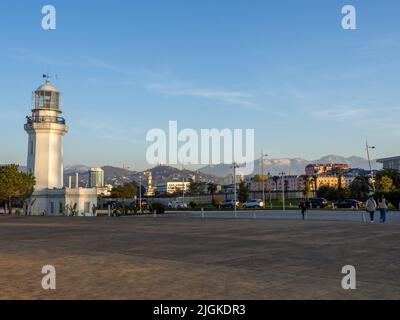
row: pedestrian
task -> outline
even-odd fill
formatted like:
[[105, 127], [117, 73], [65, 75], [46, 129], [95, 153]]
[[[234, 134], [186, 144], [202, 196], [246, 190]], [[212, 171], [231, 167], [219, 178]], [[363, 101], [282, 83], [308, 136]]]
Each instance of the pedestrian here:
[[366, 202], [365, 207], [367, 212], [369, 212], [370, 216], [370, 222], [373, 223], [374, 221], [374, 214], [377, 207], [377, 204], [373, 196], [374, 195], [370, 195], [367, 201]]
[[299, 204], [299, 208], [301, 209], [302, 219], [303, 220], [305, 220], [305, 214], [307, 210], [307, 203], [305, 199], [302, 199]]
[[386, 221], [386, 216], [388, 209], [388, 203], [384, 195], [383, 195], [379, 198], [378, 203], [378, 207], [380, 211], [380, 223], [385, 223]]

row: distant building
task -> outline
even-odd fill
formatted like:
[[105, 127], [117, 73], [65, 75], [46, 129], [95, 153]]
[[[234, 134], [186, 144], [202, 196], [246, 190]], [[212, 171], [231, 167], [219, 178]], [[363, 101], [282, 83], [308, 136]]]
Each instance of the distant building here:
[[[264, 191], [280, 191], [284, 188], [285, 191], [295, 192], [304, 190], [305, 182], [305, 176], [288, 175], [283, 177], [283, 182], [281, 176], [276, 182], [272, 179], [268, 179], [264, 184]], [[310, 187], [312, 191], [315, 191], [315, 186], [317, 190], [322, 186], [325, 186], [337, 188], [339, 184], [339, 179], [337, 176], [327, 175], [320, 175], [315, 178], [317, 179], [310, 178], [311, 183]], [[262, 191], [262, 186], [263, 182], [254, 182], [254, 181], [250, 183], [249, 191], [254, 192], [258, 192]], [[342, 187], [348, 187], [355, 178], [352, 176], [342, 176], [341, 181]]]
[[396, 157], [391, 157], [387, 158], [377, 159], [376, 161], [383, 164], [383, 169], [393, 169], [400, 170], [400, 156], [394, 156]]
[[351, 167], [347, 164], [310, 164], [306, 166], [305, 171], [306, 175], [309, 176], [332, 173], [333, 174], [340, 170], [347, 170]]
[[[337, 188], [339, 187], [339, 177], [335, 176], [328, 175], [324, 175], [316, 177], [316, 182], [312, 182], [311, 187], [313, 191], [315, 188], [315, 186], [317, 190], [321, 187], [323, 186]], [[350, 177], [342, 176], [341, 179], [341, 186], [344, 188], [348, 187], [354, 179], [354, 177]]]
[[91, 168], [89, 171], [89, 187], [96, 187], [100, 188], [104, 187], [104, 171], [102, 168], [96, 167], [95, 168]]
[[[224, 185], [234, 184], [234, 178], [233, 174], [231, 174], [223, 178], [222, 183]], [[245, 175], [243, 173], [239, 173], [237, 174], [236, 175], [236, 183], [239, 183], [245, 181]]]
[[169, 182], [158, 184], [156, 188], [156, 192], [160, 194], [173, 194], [177, 192], [186, 192], [189, 190], [190, 186], [190, 182], [180, 182], [176, 181], [178, 182]]
[[250, 182], [249, 187], [250, 192], [258, 192], [262, 191], [262, 187], [263, 183], [264, 183], [264, 191], [282, 191], [283, 186], [285, 191], [299, 191], [303, 189], [303, 181], [302, 176], [292, 175], [288, 175], [283, 177], [283, 182], [281, 175], [276, 182], [271, 178], [264, 182], [260, 182], [256, 182], [254, 181]]

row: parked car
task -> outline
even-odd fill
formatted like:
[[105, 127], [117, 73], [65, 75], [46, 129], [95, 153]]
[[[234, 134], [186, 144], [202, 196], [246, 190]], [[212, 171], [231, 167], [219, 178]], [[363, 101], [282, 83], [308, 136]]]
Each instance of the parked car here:
[[337, 202], [334, 204], [336, 208], [352, 208], [357, 209], [363, 206], [363, 203], [357, 200], [353, 199], [345, 199], [345, 200]]
[[169, 202], [168, 204], [168, 208], [171, 209], [184, 209], [188, 208], [187, 204], [184, 202], [180, 200], [176, 200], [176, 201]]
[[[223, 209], [226, 208], [234, 209], [234, 200], [225, 200], [221, 202], [220, 207], [221, 208]], [[239, 201], [236, 201], [236, 207], [239, 207]]]
[[324, 198], [311, 198], [308, 200], [311, 208], [324, 208], [328, 206], [328, 201]]
[[262, 200], [258, 199], [253, 199], [246, 201], [243, 205], [242, 204], [243, 208], [263, 208], [264, 206], [264, 204]]

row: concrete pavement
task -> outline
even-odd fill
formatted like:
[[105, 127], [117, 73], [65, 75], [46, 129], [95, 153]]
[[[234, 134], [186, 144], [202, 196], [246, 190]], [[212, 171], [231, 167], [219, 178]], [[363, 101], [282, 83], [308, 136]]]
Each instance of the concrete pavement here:
[[[50, 217], [0, 217], [0, 299], [384, 299], [400, 299], [400, 225], [394, 223], [385, 225], [343, 221], [310, 221], [266, 219], [237, 219], [195, 218], [185, 215], [166, 216], [157, 216], [108, 218]], [[41, 288], [42, 267], [49, 264], [57, 269], [57, 290], [47, 292]], [[343, 290], [341, 286], [342, 277], [341, 270], [344, 265], [352, 265], [356, 268], [357, 290]]]

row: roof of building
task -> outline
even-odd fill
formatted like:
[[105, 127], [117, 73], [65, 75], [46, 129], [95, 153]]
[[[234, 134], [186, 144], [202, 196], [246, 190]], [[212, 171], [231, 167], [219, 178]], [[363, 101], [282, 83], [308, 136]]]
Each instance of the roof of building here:
[[391, 157], [385, 158], [376, 159], [377, 162], [380, 162], [394, 160], [400, 160], [400, 156], [395, 156]]
[[37, 91], [35, 92], [42, 91], [59, 92], [57, 88], [47, 79], [44, 84], [43, 84], [39, 87], [35, 90]]

